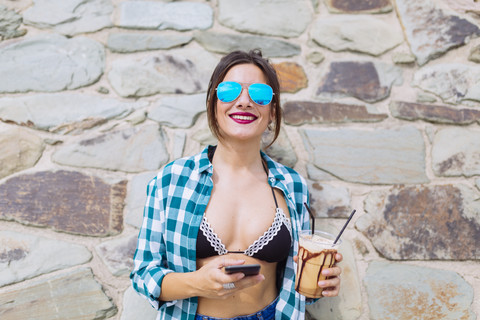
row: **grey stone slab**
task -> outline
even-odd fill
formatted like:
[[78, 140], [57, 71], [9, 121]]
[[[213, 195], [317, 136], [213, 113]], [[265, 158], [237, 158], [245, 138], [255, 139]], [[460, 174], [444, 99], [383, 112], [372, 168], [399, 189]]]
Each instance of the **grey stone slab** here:
[[310, 195], [310, 207], [317, 218], [348, 218], [352, 210], [351, 207], [351, 194], [347, 187], [336, 186], [326, 183], [321, 183], [323, 182], [308, 180]]
[[375, 56], [379, 56], [387, 51], [392, 49], [400, 44], [404, 41], [401, 28], [392, 24], [370, 16], [356, 15], [339, 15], [341, 16], [323, 17], [317, 18], [310, 30], [310, 38], [320, 45], [334, 51], [349, 51], [365, 53]]
[[402, 101], [392, 101], [389, 106], [392, 115], [397, 118], [408, 120], [422, 120], [435, 123], [439, 123], [463, 125], [469, 124], [480, 121], [480, 110], [465, 108], [454, 108], [444, 105], [438, 105], [419, 103], [414, 103]]
[[317, 167], [345, 181], [372, 184], [424, 183], [429, 181], [425, 172], [425, 145], [421, 132], [413, 127], [407, 126], [398, 128], [369, 130], [347, 129], [331, 129], [327, 130], [305, 129], [300, 130], [305, 146], [312, 157], [311, 162]]
[[375, 107], [368, 105], [350, 104], [335, 102], [292, 101], [288, 101], [282, 105], [283, 107], [285, 123], [292, 125], [297, 125], [323, 123], [338, 123], [361, 122], [378, 122], [388, 118], [388, 114], [378, 112]]
[[433, 140], [432, 153], [432, 166], [434, 171], [437, 176], [465, 176], [470, 177], [480, 174], [480, 164], [478, 159], [480, 158], [480, 131], [478, 130], [463, 128], [447, 128], [438, 131]]
[[141, 297], [130, 285], [124, 293], [123, 300], [123, 310], [121, 315], [120, 320], [136, 320], [140, 319], [145, 320], [155, 320], [158, 312], [152, 307], [146, 299], [146, 298]]
[[45, 147], [43, 140], [30, 130], [16, 127], [8, 127], [0, 129], [0, 179], [14, 173], [34, 166], [42, 155]]
[[[293, 168], [298, 160], [297, 156], [293, 148], [293, 146], [285, 130], [281, 129], [280, 133], [273, 145], [272, 145], [267, 149], [265, 151], [271, 158], [289, 167]], [[273, 139], [273, 135], [271, 132], [267, 132], [262, 138], [262, 148], [266, 148], [267, 145], [270, 144]]]
[[106, 241], [96, 246], [95, 249], [97, 253], [112, 274], [116, 276], [128, 275], [133, 269], [133, 258], [137, 244], [137, 233], [132, 235], [123, 237], [112, 240]]
[[146, 172], [134, 176], [129, 183], [128, 188], [126, 200], [126, 207], [125, 222], [137, 228], [141, 227], [143, 219], [144, 208], [146, 199], [146, 193], [148, 182], [156, 176], [156, 172]]
[[110, 33], [107, 40], [107, 46], [112, 52], [127, 53], [150, 50], [169, 49], [178, 46], [187, 44], [193, 39], [192, 35], [180, 33], [157, 34], [139, 33]]
[[439, 64], [424, 67], [415, 72], [413, 80], [413, 85], [418, 87], [425, 91], [432, 93], [440, 97], [444, 102], [457, 104], [467, 100], [471, 100], [480, 101], [480, 68], [477, 66], [473, 66], [465, 64], [453, 63]]
[[34, 91], [47, 92], [52, 92], [79, 88], [96, 82], [103, 73], [105, 65], [105, 50], [101, 44], [89, 38], [79, 37], [68, 39], [62, 36], [53, 34], [28, 37], [0, 48], [0, 93], [10, 93]]
[[4, 183], [0, 185], [0, 220], [14, 221], [30, 226], [47, 227], [57, 231], [90, 236], [106, 236], [120, 233], [123, 228], [123, 210], [126, 191], [126, 180], [110, 184], [95, 176], [90, 176], [77, 172], [60, 170], [55, 172], [51, 171], [43, 171], [30, 174], [18, 175], [9, 179]]
[[457, 260], [480, 259], [480, 205], [477, 200], [479, 196], [478, 191], [463, 184], [446, 185], [399, 187], [389, 190], [371, 192], [365, 200], [365, 210], [368, 214], [362, 216], [356, 220], [356, 227], [368, 237], [377, 250], [388, 259], [401, 260]]
[[50, 29], [58, 33], [71, 36], [83, 33], [99, 31], [105, 28], [113, 26], [111, 16], [114, 10], [114, 6], [110, 0], [33, 0], [33, 5], [24, 12], [23, 16], [25, 24], [37, 27], [43, 29]]
[[162, 125], [164, 125], [175, 128], [188, 128], [192, 126], [200, 114], [206, 111], [206, 94], [200, 93], [202, 94], [174, 96], [169, 96], [162, 98], [150, 107], [148, 113], [148, 118], [156, 121]]
[[13, 10], [12, 10], [5, 6], [0, 4], [0, 40], [8, 39], [17, 37], [22, 36], [26, 34], [26, 29], [19, 29], [22, 23], [22, 16]]
[[213, 9], [207, 4], [203, 3], [183, 1], [175, 2], [139, 1], [124, 1], [119, 4], [116, 11], [115, 25], [120, 27], [136, 29], [157, 29], [161, 30], [168, 29], [172, 29], [182, 31], [196, 29], [207, 29], [211, 27], [213, 23]]
[[218, 58], [214, 57], [210, 53], [199, 50], [184, 50], [176, 51], [170, 50], [168, 54], [159, 54], [136, 60], [131, 58], [119, 59], [113, 61], [111, 70], [108, 74], [108, 79], [114, 90], [120, 95], [124, 97], [139, 97], [148, 96], [160, 93], [169, 93], [186, 94], [199, 93], [205, 91], [214, 65], [218, 62]]
[[137, 109], [148, 106], [148, 102], [142, 101], [137, 102], [121, 101], [117, 99], [85, 94], [67, 93], [53, 93], [51, 94], [40, 94], [32, 95], [0, 98], [0, 119], [7, 121], [29, 126], [38, 129], [57, 132], [60, 131], [72, 131], [76, 123], [91, 121], [95, 119], [100, 122], [116, 118], [120, 118], [125, 116]]
[[325, 3], [329, 11], [333, 13], [384, 13], [392, 11], [392, 5], [390, 0], [366, 0], [368, 1], [360, 0], [326, 0]]
[[474, 24], [458, 16], [448, 13], [440, 8], [433, 0], [396, 0], [396, 6], [397, 12], [405, 31], [406, 36], [412, 52], [416, 57], [419, 65], [423, 65], [429, 61], [442, 55], [446, 52], [452, 49], [463, 45], [468, 42], [470, 38], [480, 36], [480, 29]]
[[327, 320], [333, 320], [356, 319], [362, 315], [361, 285], [356, 265], [355, 257], [352, 245], [349, 241], [344, 240], [339, 249], [339, 252], [343, 254], [344, 260], [338, 264], [342, 268], [341, 283], [341, 288], [338, 296], [336, 297], [323, 298], [313, 304], [306, 306], [306, 310], [310, 319]]
[[387, 98], [390, 94], [391, 89], [393, 85], [400, 85], [403, 81], [401, 69], [395, 66], [379, 62], [363, 61], [337, 61], [331, 63], [325, 75], [323, 77], [315, 95], [321, 99], [332, 99], [344, 97], [353, 97], [371, 103], [380, 101]]
[[92, 256], [89, 250], [84, 246], [38, 236], [9, 231], [0, 231], [0, 287], [28, 279], [54, 271], [63, 269], [88, 262]]
[[367, 290], [370, 315], [371, 320], [416, 319], [442, 319], [455, 320], [459, 319], [472, 320], [477, 319], [471, 307], [473, 300], [473, 289], [458, 273], [439, 269], [383, 262], [373, 262], [369, 265], [364, 282]]
[[303, 33], [312, 19], [312, 13], [311, 5], [308, 0], [289, 1], [279, 0], [244, 0], [240, 1], [234, 0], [218, 0], [218, 16], [217, 20], [223, 25], [238, 31], [259, 34], [286, 37], [296, 37]]
[[208, 50], [211, 51], [226, 54], [232, 51], [239, 50], [248, 51], [254, 49], [262, 49], [262, 54], [266, 57], [289, 57], [299, 55], [301, 51], [300, 46], [287, 41], [274, 39], [269, 37], [241, 34], [232, 34], [208, 31], [197, 31], [194, 35], [196, 41]]
[[98, 168], [115, 171], [118, 170], [126, 172], [138, 172], [156, 170], [168, 161], [169, 157], [162, 132], [158, 125], [148, 124], [114, 131], [86, 138], [82, 137], [79, 141], [63, 146], [56, 151], [52, 156], [52, 160], [57, 163], [77, 167], [85, 167]]
[[109, 297], [105, 295], [101, 285], [95, 280], [90, 268], [82, 268], [55, 276], [30, 284], [24, 288], [7, 291], [0, 294], [0, 314], [3, 320], [16, 320], [20, 319], [31, 320], [47, 320], [58, 319], [71, 320], [75, 319], [96, 320], [106, 319], [114, 316], [117, 312], [117, 308], [112, 302]]

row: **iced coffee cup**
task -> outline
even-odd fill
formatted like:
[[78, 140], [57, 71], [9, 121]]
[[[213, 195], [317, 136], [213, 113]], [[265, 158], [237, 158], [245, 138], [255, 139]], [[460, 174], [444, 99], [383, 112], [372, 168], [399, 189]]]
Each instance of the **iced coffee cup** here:
[[332, 267], [335, 262], [335, 255], [341, 242], [339, 239], [334, 246], [335, 236], [327, 232], [317, 231], [313, 234], [309, 231], [301, 231], [299, 237], [298, 263], [295, 286], [295, 290], [299, 293], [310, 298], [318, 298], [322, 297], [322, 288], [318, 286], [318, 282], [329, 278], [321, 274], [322, 270]]

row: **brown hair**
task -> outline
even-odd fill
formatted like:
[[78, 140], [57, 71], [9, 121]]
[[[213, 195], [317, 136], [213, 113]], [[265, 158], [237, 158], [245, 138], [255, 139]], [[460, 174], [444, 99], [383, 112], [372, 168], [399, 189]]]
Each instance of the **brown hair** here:
[[221, 135], [216, 118], [216, 105], [217, 101], [216, 90], [218, 84], [222, 82], [229, 70], [236, 65], [245, 64], [253, 64], [262, 70], [267, 79], [267, 84], [271, 86], [274, 93], [271, 104], [274, 117], [274, 136], [272, 141], [268, 144], [267, 148], [271, 146], [277, 138], [280, 132], [280, 127], [282, 120], [282, 111], [280, 105], [280, 84], [275, 70], [268, 60], [262, 57], [262, 52], [258, 49], [247, 52], [243, 51], [234, 51], [223, 57], [217, 65], [213, 73], [209, 82], [206, 99], [208, 122], [211, 130], [215, 137], [221, 138]]

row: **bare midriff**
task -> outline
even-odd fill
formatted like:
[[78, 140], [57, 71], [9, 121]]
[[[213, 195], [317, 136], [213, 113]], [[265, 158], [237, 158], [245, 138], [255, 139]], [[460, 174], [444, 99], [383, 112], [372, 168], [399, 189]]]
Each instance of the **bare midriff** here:
[[[239, 316], [247, 315], [258, 312], [267, 306], [277, 298], [278, 294], [276, 283], [276, 267], [277, 263], [270, 263], [241, 254], [234, 253], [230, 253], [223, 256], [227, 259], [238, 259], [245, 260], [245, 264], [260, 264], [261, 268], [260, 273], [264, 275], [265, 280], [254, 286], [239, 291], [235, 294], [225, 299], [211, 299], [200, 297], [198, 299], [198, 304], [197, 313], [211, 317], [228, 318]], [[197, 269], [208, 263], [214, 257], [197, 260]]]

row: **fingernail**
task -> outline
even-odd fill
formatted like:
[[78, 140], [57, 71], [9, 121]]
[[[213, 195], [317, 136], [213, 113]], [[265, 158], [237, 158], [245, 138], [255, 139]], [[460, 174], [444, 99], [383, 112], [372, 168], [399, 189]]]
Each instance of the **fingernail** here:
[[321, 288], [322, 287], [326, 286], [326, 282], [325, 281], [322, 281], [318, 282], [318, 284]]

